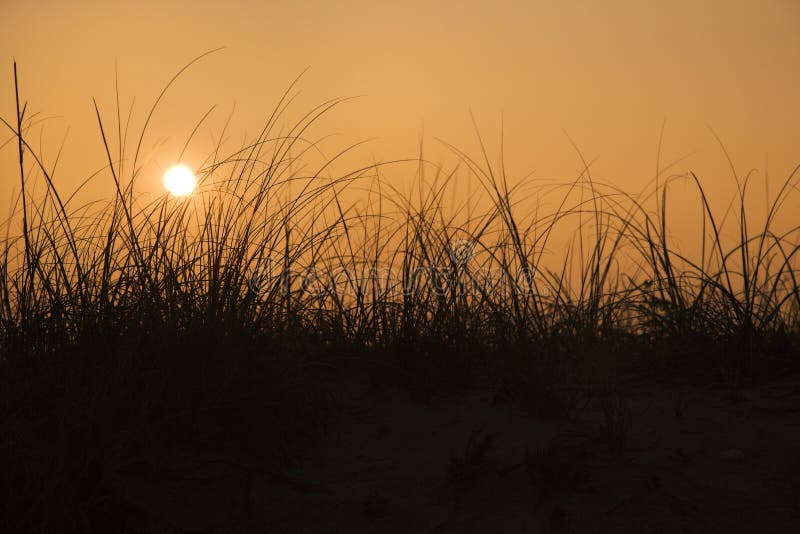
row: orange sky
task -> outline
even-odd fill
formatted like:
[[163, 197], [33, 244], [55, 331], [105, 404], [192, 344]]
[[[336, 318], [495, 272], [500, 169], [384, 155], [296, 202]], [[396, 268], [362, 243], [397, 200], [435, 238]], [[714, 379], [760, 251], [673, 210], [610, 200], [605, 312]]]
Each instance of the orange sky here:
[[[70, 128], [56, 180], [66, 192], [104, 164], [91, 97], [96, 97], [109, 124], [114, 116], [114, 66], [117, 61], [123, 109], [136, 97], [131, 131], [138, 132], [148, 109], [165, 82], [190, 59], [217, 46], [227, 47], [197, 64], [172, 88], [156, 115], [144, 148], [154, 170], [141, 183], [159, 189], [159, 172], [173, 160], [197, 120], [215, 103], [217, 110], [191, 146], [188, 161], [205, 157], [232, 110], [231, 136], [235, 145], [255, 135], [288, 83], [307, 66], [300, 97], [287, 118], [297, 118], [312, 105], [336, 96], [365, 95], [330, 114], [315, 132], [340, 134], [326, 144], [331, 150], [369, 137], [378, 137], [353, 155], [353, 163], [413, 156], [424, 128], [428, 158], [452, 160], [433, 137], [441, 137], [476, 157], [479, 153], [469, 113], [473, 112], [493, 156], [498, 150], [500, 116], [504, 116], [507, 166], [514, 177], [533, 171], [539, 179], [570, 179], [582, 167], [565, 131], [594, 163], [594, 175], [635, 192], [654, 174], [660, 126], [666, 120], [662, 163], [692, 153], [674, 172], [695, 171], [710, 189], [728, 197], [734, 190], [724, 156], [708, 127], [718, 132], [740, 173], [767, 166], [773, 184], [787, 176], [800, 157], [800, 0], [677, 0], [644, 3], [639, 0], [364, 1], [359, 0], [280, 2], [238, 0], [166, 2], [0, 0], [0, 115], [10, 121], [14, 116], [12, 57], [17, 59], [22, 81], [21, 90], [32, 111], [61, 116], [46, 123], [42, 139], [46, 161], [52, 162], [60, 140]], [[6, 211], [11, 191], [18, 184], [13, 143], [0, 150], [0, 207]]]

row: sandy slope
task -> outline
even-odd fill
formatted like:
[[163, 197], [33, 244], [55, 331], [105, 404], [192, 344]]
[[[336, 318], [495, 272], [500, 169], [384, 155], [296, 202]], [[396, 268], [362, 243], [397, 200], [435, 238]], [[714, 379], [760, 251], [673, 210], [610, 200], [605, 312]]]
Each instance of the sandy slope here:
[[[332, 422], [325, 439], [307, 452], [305, 461], [290, 477], [234, 465], [219, 457], [176, 451], [172, 475], [162, 477], [126, 475], [120, 482], [127, 499], [142, 512], [142, 528], [167, 532], [172, 530], [255, 532], [791, 532], [800, 524], [800, 379], [745, 390], [734, 399], [727, 391], [709, 391], [687, 386], [641, 385], [628, 389], [616, 404], [594, 402], [585, 408], [576, 422], [532, 420], [510, 403], [494, 403], [490, 392], [416, 403], [400, 390], [370, 391], [366, 386], [357, 388]], [[452, 459], [463, 457], [469, 437], [495, 434], [486, 462], [448, 477]], [[610, 437], [626, 437], [618, 446], [610, 442], [602, 407], [616, 407], [611, 419], [622, 423]], [[550, 443], [550, 457], [526, 462], [526, 451], [540, 451]]]

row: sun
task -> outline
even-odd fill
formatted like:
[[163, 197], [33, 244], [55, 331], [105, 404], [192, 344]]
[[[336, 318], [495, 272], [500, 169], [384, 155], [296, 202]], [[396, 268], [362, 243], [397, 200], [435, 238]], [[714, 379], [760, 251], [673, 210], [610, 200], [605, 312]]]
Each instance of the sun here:
[[163, 181], [165, 188], [174, 196], [180, 197], [189, 195], [193, 192], [197, 184], [196, 178], [191, 170], [187, 167], [183, 165], [174, 165], [167, 170], [164, 174]]

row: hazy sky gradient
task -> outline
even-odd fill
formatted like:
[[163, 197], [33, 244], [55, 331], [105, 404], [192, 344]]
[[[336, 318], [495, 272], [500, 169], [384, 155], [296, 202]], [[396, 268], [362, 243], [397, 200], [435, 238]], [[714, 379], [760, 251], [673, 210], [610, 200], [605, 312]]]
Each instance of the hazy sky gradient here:
[[[365, 95], [334, 112], [318, 128], [318, 134], [338, 133], [331, 148], [371, 137], [379, 138], [353, 155], [356, 162], [414, 156], [424, 127], [428, 157], [437, 160], [447, 153], [433, 138], [438, 136], [476, 156], [480, 155], [469, 113], [473, 112], [492, 156], [498, 155], [500, 116], [504, 117], [507, 167], [516, 178], [533, 170], [539, 179], [574, 178], [581, 166], [566, 132], [594, 164], [595, 175], [635, 192], [654, 175], [661, 122], [667, 120], [661, 162], [694, 153], [673, 171], [694, 170], [714, 190], [733, 192], [728, 166], [708, 127], [717, 131], [742, 175], [751, 168], [768, 169], [772, 180], [784, 179], [800, 159], [800, 0], [543, 1], [305, 1], [300, 2], [234, 1], [139, 2], [0, 0], [0, 114], [13, 120], [12, 56], [19, 62], [23, 95], [32, 110], [63, 117], [48, 122], [44, 134], [45, 157], [51, 161], [66, 129], [70, 129], [58, 179], [67, 191], [104, 164], [91, 97], [96, 97], [109, 122], [114, 116], [114, 64], [118, 64], [122, 108], [136, 98], [131, 131], [138, 132], [147, 110], [166, 81], [191, 58], [219, 45], [227, 48], [195, 65], [168, 94], [144, 146], [159, 169], [171, 162], [196, 122], [213, 103], [219, 108], [193, 145], [189, 159], [203, 157], [234, 107], [231, 133], [237, 144], [256, 133], [289, 82], [306, 67], [311, 67], [299, 85], [303, 92], [288, 118], [296, 118], [311, 105], [336, 96]], [[15, 183], [13, 146], [0, 149], [0, 168], [5, 176], [0, 198], [4, 207]], [[156, 188], [159, 176], [142, 177]]]

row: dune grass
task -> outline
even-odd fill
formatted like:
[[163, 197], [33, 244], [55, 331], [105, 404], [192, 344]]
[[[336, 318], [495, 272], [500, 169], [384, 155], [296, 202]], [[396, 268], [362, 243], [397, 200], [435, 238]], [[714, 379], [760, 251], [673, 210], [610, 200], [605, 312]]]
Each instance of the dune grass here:
[[[17, 116], [3, 124], [17, 142], [20, 196], [6, 224], [0, 262], [0, 351], [6, 520], [12, 528], [84, 530], [108, 527], [129, 511], [115, 493], [115, 475], [128, 469], [157, 469], [159, 444], [212, 449], [276, 471], [290, 464], [322, 429], [348, 375], [368, 374], [376, 385], [393, 382], [427, 397], [449, 389], [489, 383], [539, 416], [559, 416], [576, 409], [587, 392], [610, 392], [623, 372], [646, 369], [655, 373], [693, 373], [734, 386], [797, 366], [800, 329], [799, 226], [778, 229], [776, 218], [797, 191], [798, 168], [782, 182], [761, 227], [753, 228], [746, 209], [750, 175], [738, 180], [732, 218], [714, 212], [698, 175], [658, 176], [644, 194], [635, 196], [593, 179], [588, 163], [576, 179], [547, 190], [558, 199], [553, 210], [525, 199], [523, 182], [512, 183], [502, 164], [492, 164], [482, 140], [479, 159], [445, 143], [462, 163], [450, 172], [421, 158], [371, 165], [331, 178], [327, 164], [309, 170], [301, 165], [316, 146], [305, 133], [343, 99], [327, 101], [283, 128], [295, 83], [291, 85], [256, 139], [227, 155], [220, 146], [197, 171], [200, 189], [187, 201], [165, 195], [147, 202], [134, 194], [142, 141], [163, 93], [151, 108], [132, 154], [125, 153], [127, 133], [117, 111], [117, 125], [109, 126], [96, 104], [99, 134], [109, 162], [102, 175], [115, 183], [114, 199], [77, 207], [56, 188], [52, 175], [25, 135], [33, 119], [17, 95]], [[693, 184], [701, 217], [701, 252], [696, 258], [680, 253], [669, 230], [670, 185], [678, 179]], [[483, 209], [446, 201], [464, 173], [481, 184]], [[410, 169], [418, 178], [415, 195], [402, 193], [384, 174], [387, 169]], [[38, 197], [31, 196], [36, 179], [44, 186]]]

